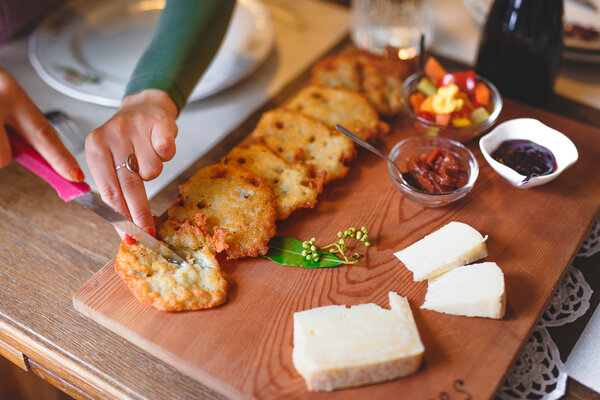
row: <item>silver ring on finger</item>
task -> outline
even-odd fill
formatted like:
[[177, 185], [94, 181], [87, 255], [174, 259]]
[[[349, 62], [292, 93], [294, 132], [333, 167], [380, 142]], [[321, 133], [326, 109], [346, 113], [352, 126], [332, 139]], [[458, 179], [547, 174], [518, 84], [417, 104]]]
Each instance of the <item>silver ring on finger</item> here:
[[132, 153], [127, 157], [126, 162], [123, 163], [115, 167], [115, 171], [117, 171], [122, 168], [126, 168], [131, 172], [137, 174], [139, 174], [139, 165], [137, 159], [137, 157]]

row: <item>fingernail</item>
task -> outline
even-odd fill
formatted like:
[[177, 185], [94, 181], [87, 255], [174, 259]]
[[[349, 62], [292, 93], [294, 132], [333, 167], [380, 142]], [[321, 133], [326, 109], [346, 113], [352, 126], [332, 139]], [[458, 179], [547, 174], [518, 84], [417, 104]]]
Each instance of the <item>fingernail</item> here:
[[151, 236], [156, 237], [156, 232], [155, 228], [150, 228], [146, 229], [146, 232], [151, 235]]
[[76, 182], [80, 182], [84, 181], [85, 177], [85, 176], [81, 168], [77, 167], [75, 171], [72, 173], [72, 177]]
[[132, 245], [136, 243], [137, 242], [136, 239], [127, 234], [124, 234], [124, 238], [125, 242], [129, 245]]

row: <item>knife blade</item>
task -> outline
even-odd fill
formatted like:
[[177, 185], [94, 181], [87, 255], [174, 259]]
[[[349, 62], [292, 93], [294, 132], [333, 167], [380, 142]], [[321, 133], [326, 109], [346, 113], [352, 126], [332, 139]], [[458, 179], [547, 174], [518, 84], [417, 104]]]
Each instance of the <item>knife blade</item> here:
[[113, 225], [117, 231], [129, 235], [163, 257], [169, 262], [181, 266], [186, 261], [172, 250], [163, 242], [154, 238], [123, 215], [115, 210], [103, 201], [89, 191], [71, 199], [91, 211], [92, 211]]
[[12, 146], [13, 158], [19, 163], [37, 175], [51, 185], [62, 199], [67, 202], [73, 200], [95, 213], [113, 225], [117, 231], [129, 235], [160, 255], [169, 262], [180, 266], [187, 261], [170, 249], [165, 243], [153, 237], [93, 194], [89, 186], [84, 182], [79, 183], [66, 180], [55, 171], [36, 150], [19, 135], [13, 132], [8, 132], [9, 139]]

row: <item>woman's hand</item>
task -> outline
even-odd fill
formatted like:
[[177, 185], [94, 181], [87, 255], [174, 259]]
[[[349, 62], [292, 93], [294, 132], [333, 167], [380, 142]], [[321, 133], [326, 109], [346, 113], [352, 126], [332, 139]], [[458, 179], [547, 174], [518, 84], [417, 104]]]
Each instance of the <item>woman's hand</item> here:
[[84, 180], [84, 175], [73, 155], [69, 152], [61, 141], [58, 135], [40, 111], [14, 79], [5, 71], [0, 68], [0, 168], [8, 165], [12, 159], [12, 152], [10, 142], [6, 131], [7, 127], [11, 128], [19, 134], [36, 149], [45, 160], [53, 167], [56, 172], [67, 180], [80, 182]]
[[[177, 116], [177, 108], [169, 96], [162, 90], [148, 89], [124, 98], [117, 113], [103, 125], [91, 133], [86, 140], [86, 157], [91, 172], [103, 200], [152, 235], [155, 235], [155, 227], [143, 182], [156, 178], [162, 172], [162, 163], [172, 159], [175, 154], [175, 139], [177, 135], [175, 120]], [[135, 154], [139, 164], [139, 175], [126, 168], [114, 169], [125, 162], [130, 154]]]

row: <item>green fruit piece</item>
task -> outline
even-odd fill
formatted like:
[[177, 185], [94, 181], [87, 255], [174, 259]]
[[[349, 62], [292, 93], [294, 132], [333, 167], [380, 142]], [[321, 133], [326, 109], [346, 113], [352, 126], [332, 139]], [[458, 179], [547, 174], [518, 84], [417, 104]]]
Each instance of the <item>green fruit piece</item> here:
[[427, 77], [423, 77], [419, 82], [416, 87], [417, 90], [427, 96], [435, 96], [437, 93], [437, 88]]
[[483, 122], [488, 119], [490, 115], [484, 107], [478, 107], [472, 111], [470, 115], [470, 119], [473, 124], [477, 124]]

